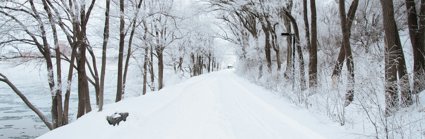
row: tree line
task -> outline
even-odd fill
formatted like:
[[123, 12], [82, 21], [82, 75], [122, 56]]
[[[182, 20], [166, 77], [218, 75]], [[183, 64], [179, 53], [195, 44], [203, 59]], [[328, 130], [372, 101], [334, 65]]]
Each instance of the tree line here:
[[[295, 1], [291, 0], [278, 1], [274, 0], [208, 0], [208, 4], [216, 11], [220, 12], [219, 19], [225, 22], [225, 27], [229, 30], [230, 34], [222, 34], [221, 37], [237, 45], [240, 64], [240, 70], [247, 72], [257, 71], [259, 80], [265, 74], [276, 75], [272, 72], [283, 72], [285, 79], [295, 79], [302, 92], [308, 89], [308, 95], [314, 94], [319, 82], [318, 72], [323, 70], [318, 64], [318, 55], [320, 43], [327, 43], [331, 39], [336, 39], [339, 50], [337, 58], [332, 60], [337, 62], [323, 61], [321, 63], [334, 63], [331, 77], [334, 83], [339, 84], [344, 64], [347, 69], [344, 107], [348, 106], [353, 102], [355, 94], [355, 63], [352, 50], [352, 45], [365, 47], [366, 51], [374, 44], [379, 44], [382, 37], [384, 44], [385, 62], [385, 100], [386, 104], [385, 113], [389, 117], [401, 107], [409, 107], [414, 103], [413, 96], [424, 90], [424, 47], [425, 3], [412, 0], [399, 1], [387, 0], [375, 1], [341, 0], [326, 2], [338, 4], [336, 11], [327, 15], [323, 12], [321, 17], [317, 15], [316, 0]], [[407, 70], [405, 57], [399, 34], [405, 27], [408, 31], [413, 55], [413, 79], [410, 80]], [[328, 34], [318, 32], [318, 17], [322, 25], [336, 21], [339, 26], [335, 31]], [[282, 63], [283, 54], [280, 49], [286, 47], [286, 63]], [[285, 42], [279, 40], [284, 38], [279, 35], [288, 35]], [[286, 69], [282, 71], [282, 65], [286, 65]], [[326, 3], [320, 0], [321, 4]]]
[[[8, 85], [40, 118], [50, 130], [60, 127], [69, 123], [69, 109], [72, 84], [75, 79], [77, 85], [78, 99], [77, 118], [93, 110], [89, 88], [94, 88], [95, 102], [98, 111], [102, 111], [104, 103], [105, 81], [106, 76], [115, 76], [106, 72], [106, 65], [111, 64], [117, 64], [116, 96], [115, 102], [121, 101], [126, 91], [126, 83], [131, 62], [140, 64], [140, 72], [142, 76], [141, 94], [145, 95], [149, 91], [156, 91], [164, 88], [164, 70], [168, 67], [173, 70], [175, 74], [187, 74], [191, 77], [220, 69], [219, 57], [213, 47], [214, 36], [210, 33], [195, 29], [185, 28], [187, 20], [192, 20], [178, 13], [175, 8], [176, 3], [172, 0], [108, 0], [102, 1], [90, 0], [86, 1], [68, 0], [23, 0], [21, 1], [2, 1], [0, 5], [1, 28], [2, 32], [0, 46], [6, 48], [17, 46], [36, 48], [35, 58], [39, 55], [46, 67], [49, 89], [51, 96], [51, 118], [47, 117], [44, 113], [34, 106], [31, 102], [8, 77], [0, 72], [0, 80]], [[113, 57], [110, 55], [117, 55], [117, 63], [108, 63], [107, 59]], [[108, 51], [117, 48], [118, 55]], [[93, 29], [100, 29], [102, 33], [94, 33]], [[96, 42], [95, 37], [102, 38], [100, 42]], [[101, 49], [100, 55], [94, 52]], [[96, 16], [102, 12], [103, 16]], [[118, 42], [117, 47], [113, 44]]]

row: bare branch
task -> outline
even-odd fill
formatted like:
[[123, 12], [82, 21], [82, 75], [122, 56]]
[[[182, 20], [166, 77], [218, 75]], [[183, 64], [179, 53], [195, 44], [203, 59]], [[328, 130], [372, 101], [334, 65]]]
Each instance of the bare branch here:
[[38, 109], [31, 103], [21, 91], [17, 89], [17, 88], [13, 83], [9, 81], [7, 77], [1, 73], [0, 74], [0, 81], [6, 83], [24, 102], [30, 109], [36, 113], [38, 117], [42, 120], [47, 127], [51, 130], [53, 129], [53, 126], [51, 122], [49, 122], [47, 117]]

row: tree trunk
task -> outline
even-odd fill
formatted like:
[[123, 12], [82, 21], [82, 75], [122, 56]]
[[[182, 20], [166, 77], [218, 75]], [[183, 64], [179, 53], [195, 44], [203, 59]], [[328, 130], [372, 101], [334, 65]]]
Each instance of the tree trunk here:
[[[311, 43], [309, 50], [310, 54], [309, 73], [309, 86], [310, 88], [314, 88], [317, 87], [318, 78], [317, 77], [317, 24], [316, 7], [315, 0], [311, 0], [310, 2], [311, 10], [311, 36], [310, 45]], [[308, 26], [308, 22], [306, 25]], [[305, 1], [307, 0], [303, 0]]]
[[100, 79], [99, 94], [98, 98], [99, 100], [99, 111], [102, 111], [103, 109], [104, 92], [104, 88], [106, 69], [106, 59], [107, 55], [106, 55], [109, 37], [109, 23], [110, 15], [109, 17], [110, 5], [110, 0], [106, 0], [105, 20], [104, 27], [103, 39], [102, 52], [102, 62]]
[[341, 23], [341, 27], [343, 38], [343, 40], [342, 40], [345, 56], [347, 60], [346, 62], [348, 71], [348, 76], [347, 91], [345, 97], [345, 102], [344, 106], [348, 106], [353, 101], [354, 95], [354, 64], [352, 55], [351, 50], [350, 41], [350, 37], [351, 31], [350, 33], [350, 28], [348, 25], [348, 21], [347, 16], [345, 10], [345, 0], [339, 0], [339, 10]]
[[200, 54], [197, 54], [197, 67], [196, 65], [197, 69], [197, 76], [202, 74], [202, 58]]
[[415, 0], [406, 0], [406, 7], [408, 16], [407, 20], [408, 22], [409, 34], [412, 47], [413, 48], [414, 64], [413, 71], [414, 69], [413, 75], [414, 73], [413, 80], [413, 93], [417, 94], [425, 89], [425, 85], [422, 83], [425, 79], [425, 72], [424, 70], [425, 66], [425, 62], [424, 55], [425, 49], [424, 45], [425, 45], [424, 39], [425, 35], [425, 16], [424, 18], [425, 12], [425, 1], [421, 1], [421, 5], [419, 10], [420, 12], [418, 16], [417, 11]]
[[211, 71], [211, 61], [212, 63], [211, 56], [211, 52], [209, 52], [208, 55], [208, 67], [207, 68], [209, 74]]
[[158, 60], [158, 90], [162, 89], [163, 87], [163, 76], [164, 70], [163, 55], [163, 49], [160, 45], [161, 48], [158, 48], [157, 52]]
[[[270, 30], [266, 27], [267, 26], [263, 24], [266, 24], [262, 22], [263, 25], [262, 26], [265, 36], [265, 48], [264, 46], [266, 61], [267, 67], [269, 72], [271, 72], [271, 52], [270, 37], [270, 32], [269, 34]], [[266, 20], [268, 19], [263, 19]]]
[[145, 20], [142, 21], [142, 22], [144, 26], [144, 33], [143, 37], [144, 45], [144, 49], [145, 53], [144, 56], [143, 73], [143, 83], [142, 94], [145, 95], [147, 91], [147, 74], [148, 66], [147, 68], [149, 61], [149, 49], [148, 45], [146, 41], [147, 41], [147, 36], [148, 30], [147, 25]]
[[271, 46], [275, 52], [277, 68], [277, 71], [280, 71], [281, 69], [281, 63], [280, 52], [280, 48], [277, 42], [276, 28], [277, 22], [276, 24], [272, 26], [270, 22], [271, 21], [266, 20], [267, 26], [268, 30], [269, 28], [271, 39]]
[[[332, 79], [335, 84], [336, 82], [336, 81], [340, 76], [343, 65], [343, 63], [347, 56], [346, 51], [352, 51], [350, 50], [345, 50], [346, 46], [345, 48], [344, 45], [342, 45], [337, 59], [336, 64], [333, 71], [332, 75]], [[350, 6], [348, 13], [348, 15], [346, 15], [346, 22], [348, 30], [350, 33], [348, 33], [348, 34], [349, 39], [351, 35], [351, 31], [352, 23], [353, 21], [358, 7], [359, 1], [360, 0], [353, 0]], [[345, 5], [344, 4], [344, 9], [345, 9]], [[344, 15], [345, 13], [345, 11], [344, 10]], [[350, 63], [349, 61], [348, 63]], [[345, 4], [345, 1], [344, 2]]]
[[191, 61], [192, 66], [192, 70], [191, 73], [192, 77], [195, 76], [196, 76], [196, 70], [197, 72], [196, 67], [196, 65], [195, 56], [192, 52], [190, 56], [191, 58], [192, 63]]
[[[47, 37], [46, 29], [40, 15], [37, 10], [34, 4], [34, 0], [30, 0], [29, 2], [31, 6], [32, 12], [34, 13], [34, 17], [38, 23], [38, 27], [39, 27], [41, 33], [42, 45], [40, 44], [38, 45], [40, 52], [41, 52], [46, 63], [46, 67], [48, 75], [47, 74], [48, 79], [49, 89], [51, 94], [52, 100], [51, 115], [52, 113], [52, 128], [54, 128], [58, 127], [58, 110], [56, 101], [55, 96], [57, 92], [54, 76], [53, 67], [53, 63], [51, 57], [51, 53], [50, 48]], [[51, 12], [47, 15], [50, 16], [50, 20], [52, 17]], [[44, 7], [46, 11], [50, 10], [45, 6]]]
[[68, 124], [69, 121], [68, 117], [69, 113], [69, 104], [72, 81], [73, 76], [74, 64], [76, 58], [76, 54], [77, 48], [75, 46], [71, 46], [72, 48], [71, 56], [70, 60], [70, 64], [68, 72], [67, 83], [65, 95], [64, 106], [64, 124]]
[[44, 8], [45, 11], [47, 12], [52, 31], [53, 35], [54, 45], [56, 64], [56, 81], [55, 94], [52, 98], [52, 107], [53, 127], [56, 128], [61, 126], [64, 125], [63, 111], [62, 98], [62, 84], [61, 57], [61, 53], [58, 42], [58, 36], [56, 26], [51, 10], [48, 5], [46, 1], [42, 1]]
[[151, 87], [151, 91], [155, 91], [155, 83], [154, 85], [155, 81], [154, 67], [153, 64], [153, 49], [151, 45], [150, 50], [150, 61], [149, 63], [150, 67], [150, 71]]
[[[292, 38], [286, 37], [287, 43], [287, 49], [286, 68], [284, 73], [284, 77], [287, 79], [293, 78], [291, 77], [292, 69], [292, 54], [291, 54], [293, 50], [292, 45]], [[289, 17], [286, 14], [291, 14], [293, 5], [293, 0], [289, 0], [287, 4], [286, 9], [287, 12], [285, 13], [285, 10], [282, 10], [281, 15], [280, 15], [283, 20], [285, 28], [287, 33], [291, 33], [292, 31], [291, 25], [291, 21]]]
[[[81, 31], [76, 30], [79, 35], [77, 35], [77, 44], [79, 44], [79, 48], [84, 49], [79, 51], [81, 55], [80, 56], [80, 60], [78, 63], [78, 68], [80, 68], [78, 71], [78, 76], [80, 76], [80, 72], [82, 74], [81, 77], [82, 80], [78, 80], [82, 82], [82, 84], [81, 86], [83, 91], [85, 106], [85, 112], [83, 113], [87, 113], [91, 111], [91, 107], [89, 91], [88, 80], [87, 74], [85, 68], [86, 70], [86, 65], [87, 61], [86, 54], [88, 43], [86, 31], [87, 31], [86, 27], [88, 19], [85, 14], [85, 7], [81, 7], [81, 10], [82, 14], [80, 18], [81, 24]], [[77, 56], [77, 60], [78, 62], [78, 58]], [[87, 17], [89, 15], [88, 13]], [[84, 61], [84, 65], [83, 63]]]
[[385, 88], [385, 92], [386, 106], [385, 113], [387, 116], [391, 114], [398, 109], [398, 98], [397, 91], [398, 93], [397, 84], [397, 69], [399, 58], [405, 58], [401, 56], [402, 52], [401, 44], [396, 24], [394, 17], [394, 13], [393, 0], [381, 0], [381, 4], [382, 8], [383, 18], [385, 37], [385, 81], [386, 79]]
[[[308, 17], [308, 5], [307, 0], [303, 0], [303, 13], [304, 23], [306, 34], [305, 33], [306, 37], [307, 42], [306, 40], [306, 42], [307, 48], [311, 49], [311, 44], [312, 42], [310, 38], [310, 27]], [[311, 10], [311, 12], [312, 16], [313, 16], [313, 10], [312, 8]], [[311, 5], [311, 8], [313, 7], [313, 5]], [[311, 17], [312, 19], [313, 21], [313, 18], [314, 17]], [[312, 25], [313, 27], [313, 22]]]
[[90, 111], [91, 111], [90, 105], [87, 105], [88, 102], [89, 104], [89, 98], [88, 96], [89, 92], [87, 76], [86, 71], [86, 58], [85, 56], [86, 52], [86, 48], [84, 44], [80, 44], [83, 42], [79, 42], [81, 43], [77, 46], [78, 48], [79, 53], [77, 55], [77, 61], [78, 81], [78, 99], [79, 97], [78, 105], [78, 109], [77, 118], [81, 117], [81, 116]]
[[[284, 77], [287, 79], [293, 78], [291, 77], [292, 69], [292, 54], [291, 54], [293, 50], [292, 45], [292, 39], [289, 37], [286, 38], [287, 42], [287, 53], [286, 64], [286, 68], [284, 73]], [[291, 24], [288, 18], [286, 17], [285, 16], [284, 25], [285, 23], [286, 32], [290, 33], [292, 29], [291, 28]]]
[[298, 41], [298, 44], [295, 49], [296, 49], [298, 57], [300, 70], [300, 86], [302, 91], [306, 89], [307, 88], [306, 84], [305, 73], [305, 65], [303, 55], [303, 51], [302, 53], [301, 47]]
[[123, 54], [124, 48], [125, 34], [125, 30], [124, 11], [124, 0], [120, 0], [119, 4], [120, 10], [120, 30], [119, 47], [118, 62], [117, 85], [116, 102], [120, 101], [122, 99], [123, 91]]
[[143, 83], [142, 94], [145, 95], [147, 90], [147, 72], [148, 56], [148, 51], [149, 51], [147, 46], [143, 49], [145, 49], [144, 59], [143, 70]]
[[183, 57], [180, 57], [179, 60], [178, 67], [181, 72], [185, 72], [183, 70]]

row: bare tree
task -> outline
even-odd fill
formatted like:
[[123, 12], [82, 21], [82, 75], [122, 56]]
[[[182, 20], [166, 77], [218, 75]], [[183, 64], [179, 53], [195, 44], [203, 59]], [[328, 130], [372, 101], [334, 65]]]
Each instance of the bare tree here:
[[129, 39], [128, 43], [127, 54], [124, 67], [123, 84], [123, 93], [125, 93], [125, 89], [127, 77], [128, 70], [129, 68], [129, 64], [130, 58], [133, 52], [132, 51], [133, 39], [136, 32], [137, 22], [138, 17], [140, 12], [140, 8], [141, 8], [143, 0], [139, 0], [137, 3], [137, 0], [135, 6], [136, 6], [135, 10], [136, 10], [133, 18], [131, 22], [131, 26]]
[[[343, 45], [340, 50], [340, 52], [337, 59], [337, 62], [333, 71], [332, 76], [333, 80], [339, 79], [343, 65], [343, 63], [347, 56], [346, 51], [344, 45]], [[353, 23], [354, 19], [357, 9], [359, 1], [358, 0], [354, 0], [351, 4], [350, 8], [349, 9], [348, 14], [347, 14], [343, 14], [346, 15], [346, 19], [343, 20], [345, 20], [347, 25], [346, 25], [350, 32], [352, 25], [352, 21]], [[344, 10], [345, 8], [345, 0], [344, 2]], [[348, 34], [346, 34], [350, 36], [351, 34], [352, 33]], [[345, 13], [345, 11], [343, 12]], [[349, 51], [351, 51], [350, 49]]]
[[110, 0], [106, 0], [105, 18], [104, 29], [103, 37], [102, 52], [102, 62], [100, 80], [99, 94], [97, 97], [99, 100], [99, 111], [102, 111], [103, 107], [104, 93], [104, 86], [106, 70], [106, 59], [107, 55], [106, 55], [109, 38], [109, 27], [110, 13], [109, 15], [110, 7]]
[[[345, 0], [339, 0], [339, 9], [341, 24], [341, 29], [343, 37], [341, 51], [344, 50], [344, 52], [340, 52], [340, 56], [345, 55], [345, 58], [341, 60], [346, 59], [346, 63], [348, 71], [348, 76], [347, 91], [345, 97], [345, 102], [344, 106], [348, 106], [353, 101], [354, 95], [354, 86], [355, 80], [353, 56], [352, 55], [350, 43], [350, 38], [352, 21], [355, 15], [356, 10], [358, 6], [358, 0], [354, 0], [351, 5], [349, 10], [348, 17], [347, 16], [345, 8]], [[334, 71], [334, 74], [332, 78], [335, 80], [339, 77], [339, 73], [341, 69], [336, 69], [343, 66], [342, 65], [339, 60]]]
[[[48, 82], [52, 98], [52, 105], [51, 109], [52, 117], [52, 122], [48, 123], [43, 117], [42, 119], [49, 128], [50, 129], [54, 129], [68, 123], [68, 119], [70, 88], [74, 65], [74, 60], [76, 57], [83, 66], [87, 63], [83, 62], [86, 57], [81, 55], [86, 48], [87, 42], [86, 36], [85, 34], [87, 22], [95, 1], [92, 0], [87, 12], [84, 6], [77, 8], [66, 5], [61, 8], [72, 17], [72, 29], [67, 27], [64, 23], [57, 6], [61, 5], [65, 1], [57, 1], [43, 0], [41, 4], [31, 0], [26, 3], [11, 2], [9, 7], [3, 6], [1, 7], [0, 14], [1, 14], [11, 19], [11, 23], [15, 23], [21, 27], [24, 33], [28, 35], [31, 39], [22, 39], [27, 44], [35, 45], [41, 54], [42, 54], [46, 64], [48, 76]], [[58, 25], [65, 35], [72, 48], [70, 63], [70, 69], [68, 73], [68, 78], [64, 103], [62, 101], [62, 79], [61, 58], [65, 57], [59, 49], [58, 30], [56, 25]], [[13, 12], [24, 13], [23, 15], [29, 15], [29, 19], [35, 21], [36, 25], [39, 29], [39, 32], [30, 30], [24, 23], [13, 14]], [[90, 105], [89, 101], [86, 101], [88, 98], [88, 85], [87, 87], [87, 91], [79, 90], [79, 99], [85, 101], [81, 101], [84, 107], [82, 108], [85, 112], [90, 111]], [[55, 55], [53, 56], [49, 42], [47, 30], [49, 26], [52, 31], [52, 35], [54, 44], [53, 50], [55, 50]], [[18, 95], [22, 93], [4, 76], [2, 81], [7, 83]], [[80, 82], [87, 82], [86, 74], [79, 71], [79, 76], [86, 78], [78, 81]], [[53, 58], [56, 58], [56, 77], [54, 74], [54, 69]], [[38, 11], [36, 6], [43, 6], [44, 11]], [[76, 15], [74, 10], [78, 9], [81, 8], [80, 14]], [[69, 1], [70, 5], [75, 5], [74, 1]], [[39, 116], [41, 114], [35, 110], [34, 110]], [[20, 96], [25, 101], [29, 101], [21, 96]], [[81, 53], [77, 54], [77, 48]], [[10, 7], [15, 5], [19, 7]], [[77, 68], [81, 68], [79, 64]], [[77, 21], [77, 18], [82, 19]], [[42, 20], [49, 20], [45, 22]], [[73, 35], [70, 34], [71, 31]]]
[[[56, 89], [55, 78], [54, 79], [53, 65], [53, 59], [52, 61], [50, 46], [47, 40], [46, 25], [42, 22], [41, 13], [35, 7], [34, 1], [29, 1], [30, 8], [22, 8], [21, 3], [16, 3], [12, 2], [9, 6], [2, 6], [0, 10], [0, 14], [1, 14], [8, 18], [13, 22], [17, 24], [19, 27], [23, 29], [25, 34], [29, 36], [31, 39], [29, 44], [32, 44], [37, 47], [37, 48], [42, 55], [46, 63], [46, 68], [48, 73], [47, 78], [48, 76], [48, 83], [52, 98], [52, 105], [51, 109], [52, 115], [52, 122], [48, 122], [46, 117], [28, 101], [24, 95], [19, 91], [13, 83], [11, 83], [5, 75], [1, 74], [0, 73], [1, 77], [0, 81], [4, 82], [9, 85], [16, 94], [39, 116], [49, 129], [54, 129], [60, 124], [56, 122], [60, 121], [62, 120], [57, 119], [60, 111], [57, 111], [57, 98], [59, 98], [54, 95], [61, 92]], [[32, 31], [24, 24], [22, 20], [18, 19], [15, 15], [11, 14], [15, 12], [21, 12], [24, 16], [28, 15], [30, 20], [36, 21], [37, 25], [35, 25], [39, 28], [40, 32]], [[42, 42], [39, 42], [37, 38], [39, 35]], [[14, 40], [5, 42], [13, 42]], [[13, 7], [16, 5], [18, 7]], [[34, 34], [39, 33], [41, 34]]]
[[[381, 0], [385, 37], [385, 81], [386, 79], [385, 88], [385, 96], [386, 104], [385, 115], [391, 115], [394, 111], [398, 109], [399, 102], [398, 90], [399, 90], [397, 86], [401, 86], [400, 87], [400, 92], [404, 95], [408, 95], [402, 98], [402, 104], [407, 104], [411, 103], [411, 97], [408, 89], [410, 88], [409, 85], [408, 78], [406, 74], [406, 69], [403, 51], [401, 44], [400, 39], [398, 32], [396, 23], [394, 17], [394, 11], [393, 0]], [[397, 84], [397, 73], [400, 79], [398, 85]]]
[[[288, 39], [287, 37], [287, 50], [286, 69], [284, 74], [285, 78], [289, 79], [290, 77], [290, 73], [294, 72], [291, 67], [292, 67], [293, 63], [292, 64], [292, 59], [293, 57], [291, 53], [292, 52], [294, 48], [292, 48], [292, 39]], [[293, 5], [293, 1], [291, 0], [290, 0], [286, 6], [287, 7], [282, 8], [281, 13], [280, 11], [280, 16], [284, 23], [284, 25], [287, 33], [288, 32], [292, 32], [291, 23], [290, 19], [287, 17], [283, 11], [287, 11], [289, 15], [290, 13], [291, 15]]]
[[[417, 13], [416, 3], [415, 0], [406, 0], [405, 4], [406, 6], [408, 18], [407, 19], [409, 31], [410, 40], [413, 48], [414, 64], [413, 89], [413, 93], [418, 93], [424, 90], [425, 89], [425, 85], [422, 83], [425, 79], [425, 57], [424, 59], [425, 46], [424, 48], [425, 43], [423, 38], [425, 37], [425, 1], [420, 1], [419, 13]], [[405, 105], [407, 104], [402, 104]]]
[[119, 31], [120, 29], [119, 38], [119, 48], [118, 61], [117, 86], [116, 98], [115, 102], [117, 102], [121, 100], [122, 99], [123, 91], [123, 54], [125, 42], [125, 29], [124, 10], [124, 0], [120, 0], [119, 2], [120, 16], [120, 24]]
[[310, 35], [310, 26], [308, 20], [308, 11], [307, 0], [303, 0], [304, 21], [306, 31], [307, 47], [309, 48], [309, 52], [310, 56], [309, 57], [310, 61], [309, 66], [309, 88], [313, 88], [317, 87], [317, 22], [316, 7], [315, 0], [310, 0], [311, 20], [311, 38]]

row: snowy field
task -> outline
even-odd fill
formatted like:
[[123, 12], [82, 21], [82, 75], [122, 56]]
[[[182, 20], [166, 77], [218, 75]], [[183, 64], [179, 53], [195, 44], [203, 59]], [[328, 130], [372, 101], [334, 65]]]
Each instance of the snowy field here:
[[[284, 98], [277, 96], [261, 87], [257, 86], [238, 76], [231, 70], [226, 70], [192, 78], [177, 85], [169, 86], [158, 92], [153, 92], [145, 96], [130, 98], [115, 104], [106, 105], [104, 111], [100, 112], [92, 112], [84, 116], [78, 120], [68, 125], [43, 135], [38, 139], [59, 139], [94, 138], [110, 139], [123, 138], [141, 138], [158, 139], [162, 138], [179, 139], [204, 139], [208, 138], [215, 139], [221, 138], [248, 139], [275, 139], [279, 138], [292, 139], [320, 139], [325, 138], [342, 139], [356, 138], [355, 134], [345, 130], [325, 118], [313, 115], [307, 111], [287, 102]], [[121, 122], [119, 126], [113, 126], [108, 124], [105, 117], [115, 112], [130, 112], [126, 122]]]

